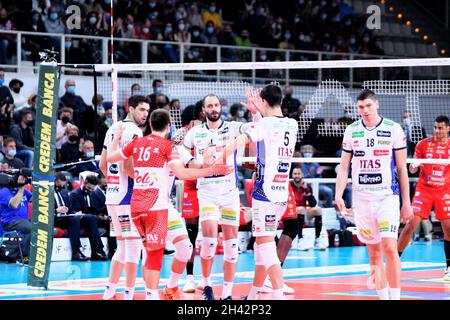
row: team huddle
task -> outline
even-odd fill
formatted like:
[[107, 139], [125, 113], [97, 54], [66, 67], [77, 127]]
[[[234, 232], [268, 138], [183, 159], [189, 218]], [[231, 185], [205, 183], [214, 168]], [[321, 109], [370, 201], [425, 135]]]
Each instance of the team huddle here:
[[[238, 253], [238, 234], [240, 205], [236, 157], [236, 151], [248, 144], [256, 144], [256, 172], [252, 193], [252, 233], [255, 238], [254, 251], [255, 268], [253, 284], [246, 299], [257, 299], [268, 275], [272, 285], [274, 299], [283, 299], [283, 275], [275, 241], [278, 224], [288, 205], [291, 163], [297, 141], [298, 122], [293, 119], [282, 116], [281, 106], [282, 90], [276, 85], [268, 85], [259, 91], [247, 91], [248, 107], [254, 122], [245, 123], [221, 121], [221, 107], [218, 96], [211, 94], [204, 97], [202, 110], [207, 121], [189, 129], [181, 143], [177, 144], [168, 139], [171, 119], [168, 112], [161, 108], [150, 113], [151, 134], [143, 137], [138, 125], [145, 124], [149, 110], [149, 100], [143, 96], [132, 96], [129, 100], [129, 112], [125, 120], [116, 123], [107, 131], [100, 163], [100, 167], [107, 179], [106, 202], [111, 219], [111, 234], [117, 238], [117, 249], [112, 259], [109, 279], [103, 298], [107, 300], [114, 298], [121, 273], [125, 269], [125, 300], [132, 300], [141, 252], [143, 260], [142, 276], [145, 282], [145, 295], [147, 300], [159, 300], [158, 288], [166, 241], [172, 242], [175, 248], [170, 277], [162, 293], [164, 299], [180, 299], [178, 282], [193, 254], [193, 243], [181, 214], [174, 207], [170, 196], [175, 177], [187, 181], [196, 180], [199, 221], [202, 232], [200, 255], [202, 271], [201, 289], [204, 300], [215, 300], [210, 276], [218, 243], [218, 226], [222, 229], [224, 254], [223, 261], [224, 280], [221, 300], [231, 300]], [[354, 194], [354, 214], [359, 238], [367, 244], [371, 268], [370, 282], [383, 299], [400, 299], [400, 261], [397, 249], [397, 237], [401, 216], [406, 224], [414, 217], [409, 197], [409, 185], [406, 164], [406, 138], [399, 124], [377, 115], [378, 102], [374, 92], [365, 89], [357, 98], [358, 109], [362, 119], [347, 127], [343, 142], [343, 153], [336, 188], [336, 205], [342, 213], [348, 211], [342, 199], [351, 163]], [[444, 170], [446, 179], [443, 184], [448, 187], [448, 166]], [[386, 268], [383, 264], [383, 253], [386, 257]], [[402, 195], [402, 209], [398, 208]]]

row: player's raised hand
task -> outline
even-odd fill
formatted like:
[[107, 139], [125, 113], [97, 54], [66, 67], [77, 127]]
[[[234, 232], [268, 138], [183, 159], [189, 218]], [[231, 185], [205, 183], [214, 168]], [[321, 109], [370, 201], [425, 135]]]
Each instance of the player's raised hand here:
[[412, 220], [414, 216], [412, 208], [410, 204], [403, 204], [400, 213], [404, 223], [406, 224]]
[[260, 90], [248, 88], [246, 88], [245, 93], [245, 94], [247, 98], [247, 103], [245, 103], [241, 102], [241, 104], [245, 106], [252, 114], [254, 117], [259, 113], [260, 115], [263, 108], [262, 101], [262, 100], [259, 95]]
[[122, 136], [125, 129], [124, 126], [123, 127], [121, 123], [117, 128], [115, 132], [114, 133], [114, 139], [119, 140]]

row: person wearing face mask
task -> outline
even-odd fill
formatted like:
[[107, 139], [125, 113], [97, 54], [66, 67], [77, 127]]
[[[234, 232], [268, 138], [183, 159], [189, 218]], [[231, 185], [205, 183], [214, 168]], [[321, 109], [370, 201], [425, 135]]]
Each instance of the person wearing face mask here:
[[186, 29], [188, 29], [186, 24], [184, 20], [183, 19], [179, 19], [178, 22], [177, 26], [178, 26], [177, 30], [178, 30], [175, 36], [176, 40], [179, 42], [186, 43], [190, 43], [191, 41], [191, 33]]
[[[48, 11], [48, 19], [44, 20], [44, 24], [47, 33], [57, 33], [61, 34], [65, 33], [65, 26], [62, 22], [55, 6], [51, 6]], [[59, 39], [56, 40], [59, 41]]]
[[17, 151], [16, 156], [23, 160], [27, 168], [32, 168], [33, 164], [34, 152], [34, 134], [33, 130], [30, 125], [32, 121], [32, 115], [30, 111], [23, 108], [19, 113], [20, 122], [12, 126], [11, 127], [9, 135], [16, 141]]
[[[34, 62], [40, 61], [39, 51], [42, 51], [43, 40], [42, 36], [23, 35], [24, 42], [22, 45], [22, 49], [29, 53], [29, 59]], [[31, 18], [24, 27], [24, 31], [37, 32], [46, 32], [46, 28], [39, 12], [35, 10], [31, 12]]]
[[202, 16], [199, 11], [199, 7], [198, 3], [193, 3], [189, 6], [187, 19], [190, 22], [191, 26], [195, 26], [201, 29], [203, 29], [205, 28], [205, 24], [203, 21]]
[[283, 36], [283, 37], [282, 41], [278, 44], [278, 46], [280, 49], [291, 50], [295, 49], [295, 45], [294, 45], [291, 32], [288, 30], [286, 30]]
[[223, 26], [222, 23], [222, 19], [220, 11], [216, 6], [215, 2], [211, 2], [209, 8], [203, 12], [202, 17], [204, 23], [206, 24], [210, 21], [212, 22], [216, 29], [220, 30]]
[[93, 142], [89, 140], [85, 140], [81, 148], [82, 152], [82, 160], [91, 160], [93, 161], [81, 163], [76, 165], [75, 169], [69, 171], [75, 176], [77, 176], [82, 172], [89, 171], [98, 174], [102, 173], [99, 167], [99, 162], [95, 160], [95, 151]]
[[16, 144], [13, 138], [9, 137], [7, 137], [3, 142], [3, 157], [0, 161], [0, 164], [7, 164], [9, 169], [10, 168], [15, 169], [20, 169], [24, 167], [24, 163], [20, 159], [15, 157], [17, 152], [16, 148]]
[[65, 107], [70, 107], [73, 111], [73, 122], [79, 129], [82, 135], [86, 135], [86, 121], [87, 117], [88, 109], [92, 109], [86, 104], [81, 96], [77, 95], [76, 82], [72, 79], [68, 79], [65, 83], [65, 87], [66, 91], [64, 95], [60, 99], [60, 108]]
[[79, 181], [82, 182], [81, 187], [69, 193], [69, 200], [71, 209], [80, 217], [81, 224], [89, 229], [89, 240], [91, 248], [91, 260], [95, 260], [104, 261], [108, 259], [103, 249], [103, 245], [99, 233], [96, 214], [98, 213], [98, 208], [94, 207], [92, 195], [98, 184], [98, 179], [96, 175], [91, 174]]
[[71, 121], [73, 113], [72, 109], [65, 107], [61, 109], [60, 109], [58, 113], [57, 127], [56, 132], [56, 150], [60, 150], [62, 145], [68, 141], [67, 135], [67, 131], [72, 125]]
[[[323, 168], [316, 162], [310, 162], [308, 163], [301, 163], [300, 166], [301, 169], [305, 178], [322, 178]], [[323, 203], [322, 207], [332, 207], [333, 196], [333, 192], [332, 188], [324, 184], [320, 184], [319, 189], [319, 198], [324, 199], [325, 202]], [[314, 149], [312, 145], [303, 145], [300, 150], [304, 158], [313, 158], [314, 153]]]
[[17, 79], [13, 79], [9, 82], [9, 86], [11, 94], [14, 100], [15, 111], [18, 111], [26, 105], [27, 99], [26, 97], [20, 94], [21, 88], [23, 87], [23, 83], [21, 80]]
[[237, 104], [233, 104], [230, 108], [231, 121], [242, 122], [247, 122], [247, 120], [245, 118], [245, 112], [242, 105], [239, 103], [235, 103]]
[[67, 143], [62, 144], [60, 153], [61, 157], [61, 161], [64, 162], [76, 161], [81, 158], [83, 155], [80, 149], [80, 145], [79, 128], [73, 125], [67, 129]]
[[158, 79], [154, 79], [152, 83], [152, 88], [153, 92], [149, 95], [150, 103], [150, 109], [152, 110], [157, 109], [157, 104], [156, 106], [157, 101], [156, 100], [157, 96], [163, 94], [164, 89], [162, 80]]

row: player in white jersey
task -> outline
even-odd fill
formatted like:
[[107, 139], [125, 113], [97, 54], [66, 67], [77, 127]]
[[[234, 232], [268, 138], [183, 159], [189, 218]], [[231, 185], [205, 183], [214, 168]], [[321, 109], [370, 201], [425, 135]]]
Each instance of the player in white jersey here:
[[[400, 281], [401, 267], [397, 249], [398, 225], [399, 227], [400, 214], [406, 224], [413, 216], [410, 202], [409, 185], [406, 164], [406, 136], [398, 123], [382, 118], [378, 113], [379, 103], [374, 91], [366, 89], [357, 96], [357, 106], [361, 119], [348, 126], [344, 134], [340, 167], [337, 177], [335, 199], [338, 210], [344, 213], [350, 211], [345, 206], [342, 196], [347, 183], [349, 168], [351, 162], [352, 179], [354, 220], [358, 230], [358, 238], [367, 245], [371, 271], [368, 281], [369, 288], [375, 288], [380, 298], [384, 300], [400, 300]], [[402, 199], [402, 207], [400, 212], [400, 204], [399, 194]], [[386, 268], [383, 263], [383, 254], [386, 259]]]
[[296, 120], [283, 117], [281, 109], [281, 102], [282, 96], [281, 89], [275, 85], [267, 85], [261, 90], [259, 101], [250, 101], [260, 112], [263, 117], [259, 122], [251, 124], [250, 128], [225, 148], [223, 155], [227, 156], [235, 150], [240, 148], [248, 142], [257, 142], [256, 180], [252, 192], [252, 232], [256, 239], [254, 247], [255, 263], [255, 269], [253, 285], [247, 298], [253, 300], [257, 298], [257, 293], [261, 291], [265, 280], [268, 274], [272, 283], [274, 299], [283, 299], [283, 275], [274, 239], [279, 221], [286, 209], [289, 195], [288, 190], [290, 168], [297, 138], [298, 124]]
[[[222, 292], [222, 299], [232, 299], [232, 290], [238, 255], [238, 235], [240, 204], [236, 166], [235, 153], [226, 159], [226, 163], [235, 167], [234, 172], [225, 176], [212, 176], [198, 179], [197, 183], [200, 217], [203, 239], [200, 253], [203, 279], [202, 278], [203, 295], [205, 300], [215, 300], [211, 285], [210, 275], [218, 241], [218, 223], [221, 224], [224, 240], [224, 262], [223, 266], [224, 274], [224, 288]], [[221, 105], [217, 96], [210, 94], [203, 99], [203, 111], [206, 117], [206, 123], [194, 127], [189, 130], [184, 139], [184, 148], [183, 153], [190, 155], [191, 149], [195, 150], [189, 161], [184, 161], [188, 167], [198, 168], [204, 165], [204, 153], [207, 148], [213, 154], [219, 154], [229, 141], [233, 141], [242, 131], [243, 123], [225, 121], [221, 120]]]
[[119, 121], [110, 127], [107, 132], [105, 137], [104, 146], [101, 156], [100, 167], [107, 181], [106, 199], [107, 210], [111, 218], [111, 236], [115, 236], [117, 240], [117, 249], [112, 259], [110, 270], [109, 282], [106, 287], [103, 299], [107, 300], [113, 298], [115, 293], [117, 284], [119, 280], [124, 267], [126, 275], [125, 280], [125, 291], [124, 300], [133, 300], [136, 276], [142, 249], [142, 242], [134, 224], [131, 218], [130, 203], [133, 187], [133, 180], [129, 177], [127, 173], [132, 165], [132, 160], [121, 161], [117, 163], [108, 163], [106, 159], [107, 149], [111, 143], [117, 128], [121, 126], [125, 129], [120, 141], [121, 148], [128, 142], [137, 137], [142, 137], [142, 130], [137, 126], [145, 124], [148, 115], [149, 107], [149, 100], [144, 96], [135, 95], [129, 98], [129, 112], [125, 120]]

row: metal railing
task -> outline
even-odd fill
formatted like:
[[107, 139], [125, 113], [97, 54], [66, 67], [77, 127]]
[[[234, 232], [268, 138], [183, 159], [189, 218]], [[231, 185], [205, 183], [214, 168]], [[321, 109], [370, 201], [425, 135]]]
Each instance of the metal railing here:
[[[263, 61], [259, 58], [264, 52], [268, 61], [294, 61], [305, 60], [309, 61], [332, 60], [383, 59], [392, 57], [384, 56], [301, 50], [290, 50], [270, 48], [232, 46], [224, 45], [217, 45], [197, 43], [188, 43], [122, 38], [114, 38], [115, 57], [115, 62], [124, 63], [146, 63], [165, 62], [169, 63], [198, 62], [248, 62]], [[60, 52], [58, 62], [64, 64], [79, 64], [84, 63], [91, 64], [110, 63], [110, 38], [84, 35], [47, 33], [20, 31], [9, 31], [1, 30], [0, 34], [13, 34], [16, 38], [15, 56], [11, 59], [12, 63], [1, 66], [16, 69], [18, 73], [25, 68], [37, 70], [39, 63], [31, 61], [29, 47], [26, 43], [30, 37], [40, 40], [41, 49], [54, 49]], [[281, 80], [288, 84], [296, 79], [294, 70], [267, 70], [266, 74], [262, 75], [256, 70], [249, 70], [249, 72], [241, 75], [241, 79], [256, 84], [261, 77], [264, 81]], [[299, 80], [303, 82], [319, 83], [324, 79], [323, 71], [319, 69]], [[346, 69], [341, 76], [343, 77], [345, 82], [352, 86], [354, 79], [353, 69]], [[208, 74], [209, 77], [214, 76], [216, 80], [228, 78], [224, 72], [217, 70], [214, 75]], [[78, 42], [78, 46], [66, 48], [67, 40]], [[194, 79], [205, 77], [201, 74], [189, 74], [188, 77]], [[383, 79], [383, 71], [381, 67], [377, 73], [379, 79]], [[126, 57], [129, 61], [124, 61], [121, 57]]]

